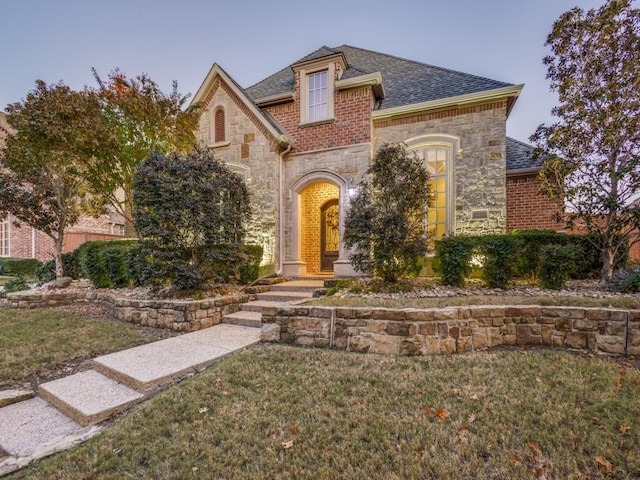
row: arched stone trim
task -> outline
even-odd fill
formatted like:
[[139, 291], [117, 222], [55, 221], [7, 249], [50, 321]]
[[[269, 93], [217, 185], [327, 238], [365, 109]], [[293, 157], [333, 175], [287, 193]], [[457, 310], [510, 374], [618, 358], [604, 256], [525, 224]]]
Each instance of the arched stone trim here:
[[322, 181], [331, 183], [338, 187], [339, 191], [340, 219], [340, 224], [339, 235], [341, 239], [338, 262], [345, 262], [346, 254], [343, 242], [345, 213], [348, 206], [348, 197], [347, 193], [348, 179], [330, 170], [321, 169], [306, 173], [291, 183], [288, 190], [288, 197], [290, 201], [291, 209], [289, 213], [291, 216], [291, 228], [288, 233], [290, 241], [288, 250], [285, 254], [285, 275], [297, 276], [306, 274], [306, 265], [301, 258], [301, 206], [300, 194], [305, 187], [313, 183]]
[[233, 172], [241, 176], [246, 183], [250, 180], [250, 170], [248, 166], [239, 163], [233, 162], [226, 162], [226, 166]]

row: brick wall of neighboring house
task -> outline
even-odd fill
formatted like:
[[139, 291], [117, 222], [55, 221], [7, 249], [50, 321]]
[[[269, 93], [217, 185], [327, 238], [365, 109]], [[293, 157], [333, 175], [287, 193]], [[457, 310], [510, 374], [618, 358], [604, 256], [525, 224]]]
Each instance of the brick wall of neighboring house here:
[[530, 229], [553, 230], [559, 231], [563, 229], [564, 224], [555, 220], [553, 216], [562, 210], [562, 202], [550, 200], [539, 191], [540, 186], [535, 174], [507, 177], [507, 231]]
[[303, 152], [351, 145], [369, 142], [371, 138], [371, 112], [374, 97], [370, 86], [334, 92], [334, 119], [310, 124], [300, 125], [300, 87], [299, 72], [296, 72], [296, 87], [293, 102], [269, 107], [265, 109], [276, 119], [286, 132], [294, 138], [296, 143], [293, 152], [299, 153]]

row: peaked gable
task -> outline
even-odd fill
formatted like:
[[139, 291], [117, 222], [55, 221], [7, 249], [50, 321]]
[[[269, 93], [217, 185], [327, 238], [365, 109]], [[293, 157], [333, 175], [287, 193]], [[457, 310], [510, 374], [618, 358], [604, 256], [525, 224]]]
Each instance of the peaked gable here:
[[292, 140], [272, 116], [257, 107], [242, 88], [215, 62], [193, 98], [191, 104], [205, 103], [216, 87], [218, 82], [222, 82], [233, 96], [242, 104], [246, 113], [253, 118], [258, 125], [267, 135], [272, 137], [278, 144], [293, 144]]

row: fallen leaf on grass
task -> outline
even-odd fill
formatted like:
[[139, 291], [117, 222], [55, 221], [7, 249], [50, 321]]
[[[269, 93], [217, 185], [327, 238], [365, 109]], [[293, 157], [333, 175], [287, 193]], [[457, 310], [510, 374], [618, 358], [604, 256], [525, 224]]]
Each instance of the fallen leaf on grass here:
[[468, 436], [467, 436], [465, 431], [464, 431], [460, 433], [459, 434], [458, 436], [461, 443], [466, 444], [468, 443]]
[[290, 424], [289, 433], [292, 435], [297, 435], [298, 431], [296, 422], [294, 421], [293, 420]]
[[623, 381], [621, 376], [620, 376], [615, 379], [614, 383], [616, 387], [621, 387]]
[[530, 442], [527, 444], [529, 448], [535, 452], [541, 452], [541, 448], [540, 447], [537, 443]]
[[476, 419], [476, 415], [474, 414], [470, 414], [468, 417], [468, 421], [469, 423], [473, 423]]
[[444, 422], [449, 415], [449, 413], [446, 409], [440, 408], [442, 409], [437, 409], [435, 412], [435, 416], [442, 422]]
[[608, 474], [612, 474], [613, 472], [612, 464], [602, 456], [600, 455], [596, 455], [595, 459], [598, 465], [598, 469], [603, 473]]
[[199, 409], [199, 413], [203, 414], [204, 413], [208, 412], [208, 408], [207, 407], [203, 407]]
[[289, 441], [284, 441], [282, 442], [282, 446], [284, 449], [288, 449], [292, 447], [293, 445], [293, 440], [287, 440]]
[[629, 425], [625, 424], [621, 425], [620, 424], [619, 431], [623, 434], [624, 434], [629, 431], [631, 427]]

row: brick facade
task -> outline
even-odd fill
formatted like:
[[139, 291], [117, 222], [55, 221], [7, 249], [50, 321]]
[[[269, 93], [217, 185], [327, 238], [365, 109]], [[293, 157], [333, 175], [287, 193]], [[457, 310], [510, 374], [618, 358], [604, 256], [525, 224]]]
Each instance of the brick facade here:
[[535, 174], [516, 176], [510, 176], [506, 179], [507, 231], [531, 229], [554, 230], [559, 231], [563, 229], [564, 224], [555, 220], [554, 215], [562, 211], [562, 202], [550, 200], [540, 192], [540, 185]]
[[370, 142], [372, 133], [371, 116], [373, 101], [373, 95], [369, 87], [348, 90], [335, 92], [334, 102], [334, 118], [327, 121], [300, 125], [300, 114], [299, 72], [296, 72], [296, 91], [293, 102], [266, 108], [265, 110], [271, 114], [295, 140], [294, 152], [304, 152]]

